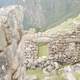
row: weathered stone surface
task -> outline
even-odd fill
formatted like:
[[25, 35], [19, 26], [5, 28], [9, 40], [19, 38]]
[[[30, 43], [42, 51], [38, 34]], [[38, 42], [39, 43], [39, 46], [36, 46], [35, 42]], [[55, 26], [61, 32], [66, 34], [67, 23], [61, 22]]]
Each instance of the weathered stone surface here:
[[[17, 73], [18, 72], [19, 64], [18, 60], [19, 62], [19, 54], [17, 54], [17, 48], [21, 38], [22, 33], [20, 28], [18, 28], [19, 24], [18, 24], [17, 20], [13, 20], [11, 17], [11, 16], [8, 15], [11, 10], [12, 11], [15, 12], [14, 15], [12, 14], [13, 19], [14, 18], [16, 17], [14, 17], [15, 14], [17, 18], [19, 18], [16, 13], [17, 13], [16, 7], [10, 7], [12, 8], [7, 8], [7, 14], [4, 9], [3, 13], [4, 12], [5, 12], [5, 16], [0, 16], [0, 80], [15, 80], [19, 77], [16, 77], [20, 74], [19, 73], [21, 72]], [[14, 25], [12, 25], [13, 22]], [[18, 75], [17, 75], [15, 74], [19, 74]], [[19, 78], [18, 80], [20, 80]], [[9, 9], [9, 12], [8, 11]]]
[[2, 51], [7, 47], [7, 43], [5, 33], [3, 30], [3, 28], [2, 30], [0, 26], [0, 51]]
[[[0, 79], [3, 80], [13, 80], [11, 79], [13, 75], [16, 71], [18, 64], [15, 56], [13, 56], [14, 54], [13, 55], [13, 50], [10, 49], [13, 47], [9, 47], [2, 53], [0, 53]], [[12, 54], [11, 55], [11, 53], [12, 53]]]

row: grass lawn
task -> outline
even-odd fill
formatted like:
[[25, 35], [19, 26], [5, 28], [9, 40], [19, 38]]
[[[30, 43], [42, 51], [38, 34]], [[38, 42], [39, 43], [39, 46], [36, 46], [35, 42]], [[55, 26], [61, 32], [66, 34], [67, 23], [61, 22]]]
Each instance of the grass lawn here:
[[55, 72], [51, 74], [51, 79], [49, 80], [64, 80], [64, 75], [63, 70], [59, 70], [61, 71], [55, 71]]
[[42, 80], [44, 77], [43, 71], [42, 70], [37, 68], [37, 69], [34, 70], [32, 69], [27, 70], [27, 74], [30, 75], [34, 75], [38, 77], [38, 80]]
[[[28, 76], [33, 75], [34, 75], [38, 77], [38, 80], [44, 80], [45, 75], [42, 70], [37, 68], [37, 69], [34, 70], [32, 69], [27, 70], [27, 75], [30, 75]], [[63, 71], [57, 71], [59, 72], [51, 73], [50, 74], [50, 80], [64, 80], [64, 76]], [[79, 80], [79, 79], [78, 78], [78, 80]]]

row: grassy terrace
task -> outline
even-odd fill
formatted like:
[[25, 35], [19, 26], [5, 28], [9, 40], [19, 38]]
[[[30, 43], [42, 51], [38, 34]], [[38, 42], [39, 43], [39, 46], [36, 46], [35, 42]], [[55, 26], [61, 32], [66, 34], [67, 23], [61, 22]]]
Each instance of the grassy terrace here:
[[76, 80], [80, 80], [80, 72], [75, 72], [74, 74], [76, 78]]
[[[45, 76], [42, 70], [40, 69], [34, 69], [36, 70], [31, 69], [29, 70], [27, 70], [27, 75], [32, 76], [33, 75], [37, 76], [38, 80], [44, 80]], [[64, 80], [64, 76], [63, 71], [57, 71], [59, 72], [51, 73], [50, 74], [49, 78], [50, 76], [50, 80]]]
[[73, 25], [74, 22], [79, 23], [80, 23], [80, 15], [74, 18], [71, 18], [65, 21], [61, 24], [57, 26], [56, 26], [53, 28], [46, 30], [44, 33], [48, 35], [52, 34], [63, 33], [72, 31], [75, 27]]
[[41, 69], [37, 69], [33, 70], [34, 69], [29, 69], [28, 71], [27, 69], [27, 74], [30, 75], [34, 75], [38, 77], [38, 80], [42, 80], [44, 77], [43, 71]]
[[[66, 77], [63, 71], [63, 69], [61, 69], [61, 70], [50, 73], [50, 77], [49, 75], [50, 79], [48, 80], [65, 80], [65, 76]], [[31, 70], [27, 70], [27, 75], [32, 75], [30, 76], [34, 75], [38, 77], [38, 80], [44, 80], [45, 75], [44, 74], [42, 70], [40, 69], [34, 69], [36, 70], [29, 69]], [[73, 73], [73, 74], [76, 79], [76, 80], [80, 80], [80, 72], [77, 72]]]

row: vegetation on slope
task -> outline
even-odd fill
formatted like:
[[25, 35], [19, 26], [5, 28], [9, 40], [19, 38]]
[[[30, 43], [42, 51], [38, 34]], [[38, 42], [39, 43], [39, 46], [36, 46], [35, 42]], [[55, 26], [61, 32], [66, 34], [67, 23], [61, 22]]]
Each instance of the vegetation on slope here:
[[80, 14], [79, 16], [75, 18], [71, 18], [66, 21], [65, 21], [61, 24], [53, 28], [49, 29], [47, 31], [43, 32], [48, 35], [60, 33], [71, 32], [69, 31], [74, 30], [75, 26], [76, 23], [77, 25], [80, 21]]

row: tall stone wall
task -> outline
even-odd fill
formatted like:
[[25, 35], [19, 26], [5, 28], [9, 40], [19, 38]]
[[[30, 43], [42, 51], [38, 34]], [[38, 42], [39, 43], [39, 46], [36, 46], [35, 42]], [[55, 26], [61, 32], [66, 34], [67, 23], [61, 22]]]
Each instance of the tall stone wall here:
[[62, 64], [72, 64], [76, 63], [80, 61], [80, 30], [79, 26], [80, 28], [79, 24], [75, 29], [76, 30], [74, 30], [69, 33], [60, 34], [53, 38], [53, 39], [49, 44], [49, 54], [50, 56], [53, 60]]

